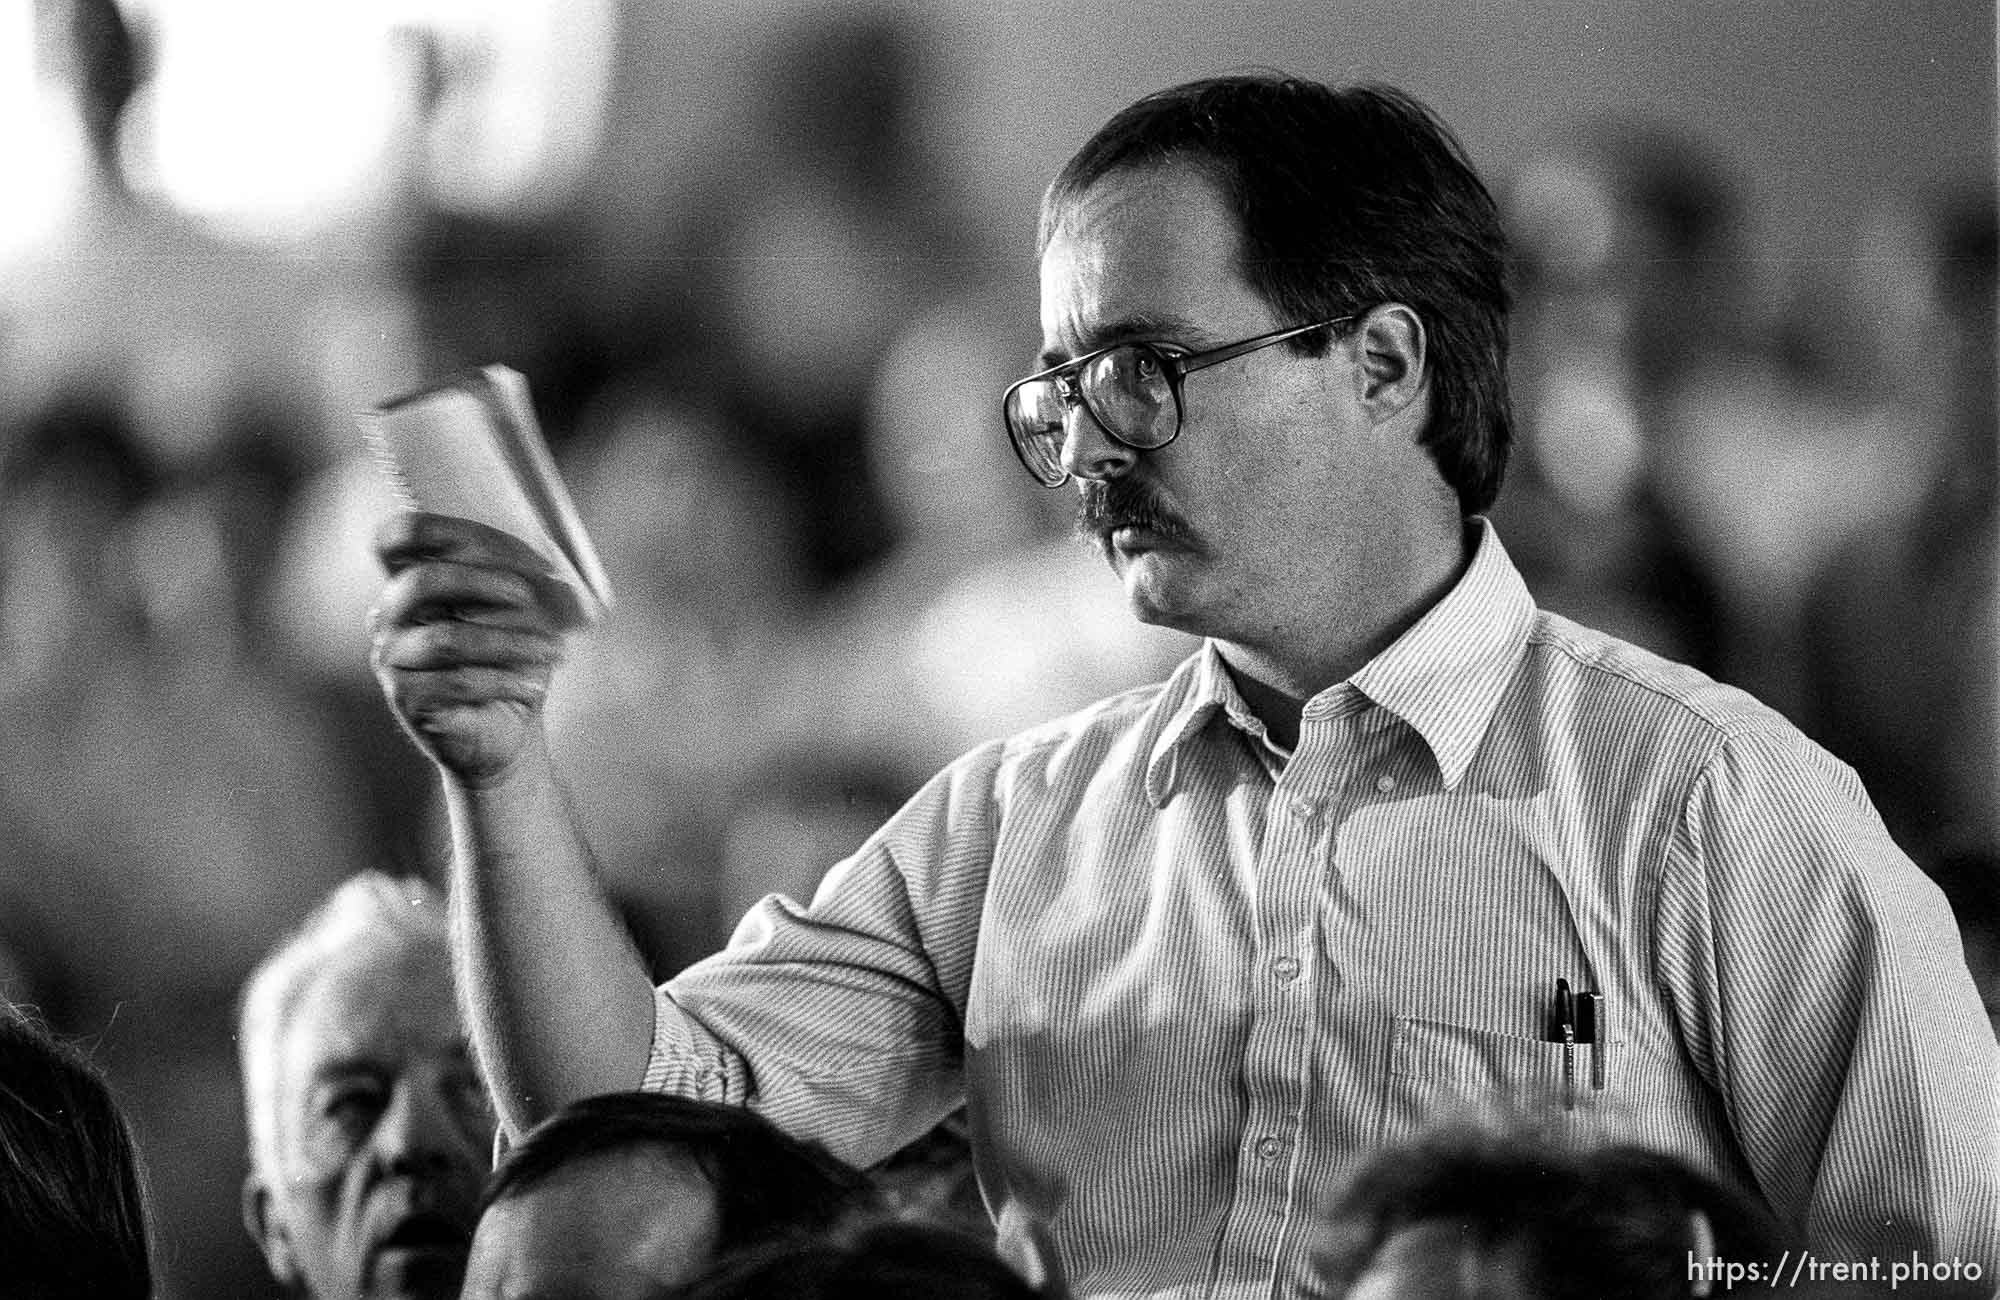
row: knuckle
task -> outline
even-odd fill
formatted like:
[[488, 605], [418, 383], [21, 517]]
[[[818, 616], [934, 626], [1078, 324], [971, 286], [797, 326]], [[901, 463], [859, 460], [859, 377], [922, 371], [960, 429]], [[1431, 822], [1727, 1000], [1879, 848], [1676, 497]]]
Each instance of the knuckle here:
[[446, 622], [437, 622], [419, 625], [405, 633], [413, 654], [432, 662], [447, 661], [457, 658], [459, 653], [459, 638], [453, 624]]

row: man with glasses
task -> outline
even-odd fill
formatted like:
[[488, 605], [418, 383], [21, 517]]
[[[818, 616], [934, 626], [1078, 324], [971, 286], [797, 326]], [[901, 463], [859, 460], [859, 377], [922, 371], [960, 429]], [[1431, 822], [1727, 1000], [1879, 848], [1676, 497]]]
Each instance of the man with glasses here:
[[1816, 1245], [1843, 1256], [1996, 1259], [1995, 1058], [1943, 899], [1890, 842], [1850, 773], [1744, 694], [1537, 609], [1482, 513], [1497, 492], [1509, 444], [1503, 240], [1490, 198], [1445, 128], [1395, 91], [1241, 76], [1166, 90], [1121, 112], [1073, 158], [1045, 196], [1040, 234], [1044, 355], [1002, 403], [1014, 451], [1042, 485], [1078, 484], [1080, 527], [1100, 544], [1139, 617], [1208, 638], [1170, 679], [976, 750], [942, 772], [827, 879], [810, 907], [767, 899], [724, 952], [655, 990], [600, 897], [536, 721], [561, 636], [521, 547], [449, 520], [405, 517], [382, 540], [392, 578], [378, 613], [375, 662], [395, 709], [442, 769], [456, 833], [459, 940], [481, 1052], [514, 1128], [578, 1094], [643, 1086], [747, 1104], [860, 1164], [880, 1158], [966, 1099], [982, 1185], [1006, 1243], [1038, 1243], [1080, 1294], [1291, 1295], [1311, 1286], [1315, 1214], [1371, 1149], [1469, 1112], [1529, 1124], [1551, 1144], [1644, 1141], [1753, 1191]]

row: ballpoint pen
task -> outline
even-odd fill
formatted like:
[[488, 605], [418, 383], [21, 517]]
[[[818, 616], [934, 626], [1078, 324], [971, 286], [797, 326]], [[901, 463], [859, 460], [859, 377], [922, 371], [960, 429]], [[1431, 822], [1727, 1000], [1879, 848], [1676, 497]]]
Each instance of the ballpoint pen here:
[[1567, 980], [1559, 977], [1556, 981], [1555, 1014], [1563, 1048], [1563, 1081], [1565, 1109], [1573, 1109], [1575, 1102], [1575, 1057], [1576, 1029], [1574, 999]]

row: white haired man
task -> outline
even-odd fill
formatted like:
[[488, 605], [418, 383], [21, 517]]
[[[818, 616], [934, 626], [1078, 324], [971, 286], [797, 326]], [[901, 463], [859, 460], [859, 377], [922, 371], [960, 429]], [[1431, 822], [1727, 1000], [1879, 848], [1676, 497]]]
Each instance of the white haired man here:
[[277, 1280], [293, 1293], [327, 1300], [373, 1297], [446, 1300], [459, 1294], [493, 1131], [492, 1111], [454, 1002], [444, 899], [421, 880], [363, 873], [342, 884], [255, 969], [243, 988], [239, 1038], [252, 1163], [244, 1188], [245, 1222]]

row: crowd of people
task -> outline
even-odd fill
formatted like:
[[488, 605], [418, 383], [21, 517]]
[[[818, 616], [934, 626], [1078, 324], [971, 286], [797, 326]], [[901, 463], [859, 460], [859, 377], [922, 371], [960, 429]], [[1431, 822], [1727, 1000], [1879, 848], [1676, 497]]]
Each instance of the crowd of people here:
[[[1160, 843], [1079, 801], [1101, 746], [1163, 736], [1080, 731], [1029, 774], [981, 745], [1171, 676], [1218, 631], [1196, 618], [1133, 619], [1105, 551], [1144, 603], [1160, 592], [1108, 533], [1185, 526], [1164, 491], [1095, 497], [1100, 537], [1069, 537], [1077, 494], [1038, 487], [1009, 448], [999, 400], [1021, 373], [1122, 341], [1082, 324], [1104, 303], [1065, 286], [1040, 366], [1020, 365], [1035, 308], [925, 160], [926, 46], [897, 21], [845, 14], [775, 41], [773, 90], [742, 117], [748, 142], [661, 222], [653, 261], [603, 259], [572, 216], [506, 223], [412, 205], [377, 247], [317, 263], [249, 253], [129, 189], [115, 128], [147, 65], [109, 0], [56, 5], [92, 168], [60, 245], [7, 272], [0, 307], [0, 992], [7, 1002], [0, 1138], [18, 1161], [1, 1259], [40, 1259], [77, 1294], [459, 1294], [659, 1295], [1142, 1294], [1170, 1272], [1312, 1280], [1332, 1294], [1720, 1294], [1726, 1270], [1689, 1279], [1687, 1259], [1765, 1263], [1865, 1216], [1836, 1186], [1900, 1182], [1888, 1145], [1930, 1142], [1956, 1074], [1872, 1039], [1900, 1006], [1877, 985], [1950, 967], [2000, 1024], [2000, 702], [1995, 701], [1995, 213], [1989, 191], [1883, 197], [1863, 250], [1769, 300], [1733, 178], [1693, 140], [1657, 124], [1587, 127], [1489, 183], [1509, 244], [1513, 454], [1496, 499], [1458, 490], [1449, 516], [1487, 519], [1538, 606], [1751, 691], [1858, 776], [1887, 836], [1855, 809], [1845, 777], [1747, 750], [1720, 773], [1669, 767], [1590, 794], [1626, 820], [1581, 820], [1561, 783], [1624, 752], [1526, 728], [1460, 800], [1522, 798], [1536, 813], [1502, 831], [1461, 809], [1417, 828], [1388, 826], [1390, 797], [1432, 778], [1361, 713], [1332, 709], [1383, 802], [1340, 830], [1364, 865], [1320, 915], [1210, 881], [1154, 880], [1160, 912], [1110, 915], [1087, 893], [1112, 861], [1134, 872], [1177, 855], [1303, 890], [1279, 807]], [[576, 1072], [543, 1069], [490, 999], [462, 1023], [439, 888], [476, 827], [381, 697], [361, 631], [384, 577], [367, 541], [393, 507], [352, 432], [352, 399], [493, 359], [519, 368], [619, 594], [612, 617], [571, 639], [540, 721], [644, 1005], [602, 1086], [595, 1051], [554, 1043]], [[1485, 1030], [1398, 1008], [1393, 1035], [1327, 1053], [1311, 1085], [1364, 1098], [1333, 1122], [1308, 1115], [1286, 1011], [1206, 1058], [1203, 1034], [1245, 1012], [1215, 973], [1274, 960], [1278, 992], [1364, 986], [1444, 1007], [1485, 976], [1458, 930], [1384, 920], [1408, 902], [1384, 868], [1457, 835], [1498, 865], [1574, 851], [1642, 855], [1676, 796], [1789, 868], [1783, 885], [1728, 879], [1639, 899], [1583, 878], [1508, 892], [1455, 865], [1422, 886], [1530, 936], [1570, 909], [1576, 943], [1526, 939], [1503, 960], [1589, 974], [1627, 1020], [1610, 1040], [1512, 1058]], [[1188, 689], [1245, 729], [1240, 772], [1190, 744], [1137, 776], [1158, 813], [1306, 777], [1316, 714], [1275, 712], [1234, 661]], [[1505, 1127], [1428, 1128], [1500, 1069], [1582, 1071], [1584, 1150]], [[1047, 464], [1085, 485], [1132, 478], [1124, 460], [1202, 454], [1194, 370], [1170, 394], [1190, 430], [1169, 446], [1055, 447]], [[838, 1086], [760, 1045], [775, 1025], [822, 1015], [838, 1035], [881, 1014], [841, 1047], [872, 1058]], [[1800, 942], [1759, 992], [1731, 929], [1839, 936], [1871, 912], [1872, 956]], [[1425, 459], [1346, 497], [1336, 532], [1385, 516], [1383, 481], [1416, 519], [1443, 509]], [[1611, 961], [1635, 908], [1710, 966]], [[1422, 364], [1466, 345], [1370, 318], [1364, 354]], [[1943, 1155], [1889, 1211], [1907, 1226], [1968, 1186]], [[866, 1003], [769, 980], [768, 966], [829, 956]], [[1020, 780], [1076, 816], [996, 840]], [[1986, 1033], [1951, 987], [1909, 1013], [1946, 1038]], [[1912, 868], [1888, 877], [1824, 871], [1818, 836]], [[962, 897], [910, 864], [937, 858], [977, 886], [1010, 861], [1013, 891]], [[1803, 1061], [1861, 1041], [1840, 1103]], [[1545, 668], [1542, 722], [1602, 688]], [[400, 573], [426, 569], [441, 543], [406, 532], [384, 552]], [[1600, 1049], [1630, 1099], [1589, 1109]], [[1067, 1150], [1086, 1129], [1122, 1151], [1081, 1169]], [[1084, 380], [1050, 385], [1070, 444]], [[1379, 528], [1356, 554], [1413, 553], [1415, 538]], [[1160, 1136], [1167, 1103], [1197, 1128], [1203, 1149]], [[1444, 722], [1414, 723], [1453, 787]], [[1310, 584], [1275, 563], [1256, 578], [1303, 601]], [[1664, 752], [1672, 725], [1619, 703]], [[1654, 1020], [1627, 1010], [1656, 986], [1673, 990]], [[1058, 1020], [1078, 995], [1101, 1039]], [[1685, 684], [1619, 664], [1664, 699]], [[834, 930], [804, 905], [829, 881]], [[736, 933], [751, 957], [702, 963]]]
[[[615, 1300], [1064, 1300], [1070, 1293], [1051, 1253], [1024, 1270], [996, 1252], [991, 1223], [923, 1162], [897, 1158], [864, 1172], [743, 1108], [644, 1091], [594, 1095], [563, 1106], [493, 1158], [494, 1119], [453, 1002], [444, 898], [423, 880], [368, 873], [343, 883], [257, 967], [243, 993], [240, 1040], [251, 1149], [243, 1218], [277, 1283], [294, 1296], [493, 1300], [562, 1296]], [[1759, 1204], [1672, 1159], [1632, 1146], [1566, 1157], [1520, 1134], [1445, 1130], [1375, 1159], [1328, 1213], [1322, 1241], [1328, 1296], [1676, 1296], [1714, 1292], [1689, 1285], [1688, 1257], [1745, 1263], [1775, 1258], [1785, 1236]], [[96, 1066], [29, 1013], [0, 1008], [0, 1234], [12, 1294], [39, 1299], [155, 1296], [156, 1259], [142, 1163], [122, 1112]]]
[[[622, 1300], [1068, 1300], [1057, 1251], [1003, 1260], [982, 1205], [961, 1195], [970, 1153], [945, 1136], [863, 1171], [741, 1107], [640, 1091], [587, 1096], [562, 1107], [494, 1156], [495, 1119], [454, 1005], [444, 898], [424, 880], [366, 873], [344, 882], [260, 963], [243, 991], [239, 1040], [251, 1146], [242, 1213], [275, 1282], [293, 1296], [489, 1300], [562, 1296]], [[1319, 1213], [1316, 1296], [1565, 1299], [1723, 1295], [1798, 1246], [1760, 1202], [1676, 1159], [1634, 1144], [1556, 1151], [1530, 1131], [1447, 1125], [1375, 1155]], [[159, 1252], [149, 1221], [147, 1180], [126, 1119], [99, 1069], [28, 1010], [0, 1006], [0, 1236], [12, 1294], [43, 1300], [158, 1296]], [[1903, 1286], [1919, 1294], [1981, 1294], [1977, 1288], [1930, 1288], [1920, 1279]], [[1843, 1288], [1792, 1282], [1794, 1292], [1833, 1297]]]

